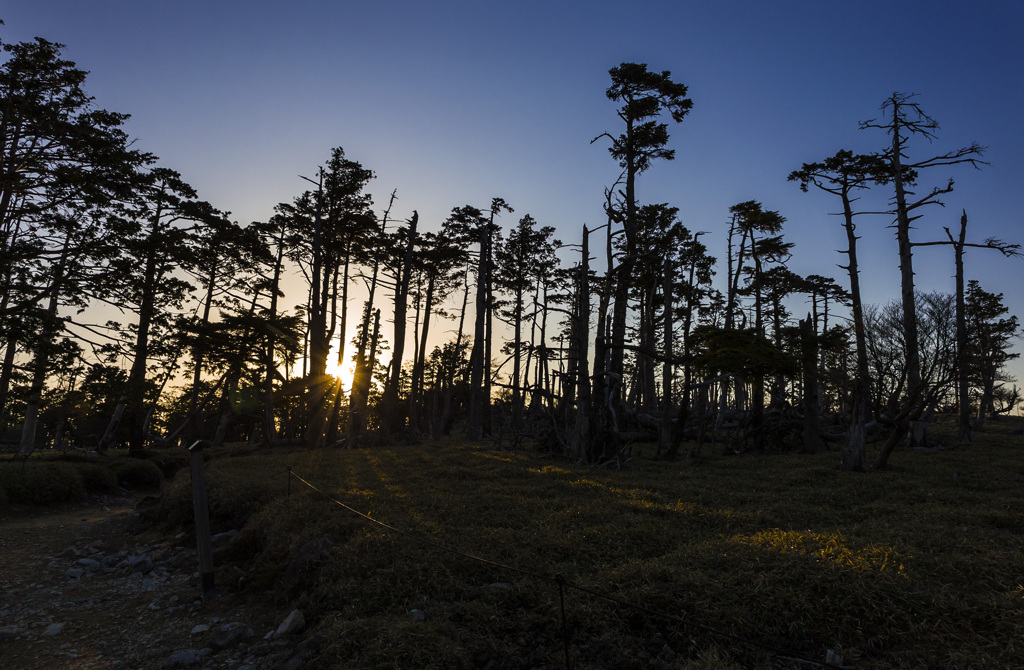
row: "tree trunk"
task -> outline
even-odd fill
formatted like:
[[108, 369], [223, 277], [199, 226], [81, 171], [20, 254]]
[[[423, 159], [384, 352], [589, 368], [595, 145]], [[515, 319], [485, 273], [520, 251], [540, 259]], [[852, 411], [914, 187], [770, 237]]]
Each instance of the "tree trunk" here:
[[589, 282], [589, 230], [584, 225], [581, 260], [577, 282], [574, 331], [575, 338], [573, 344], [575, 355], [570, 381], [574, 387], [569, 391], [576, 396], [575, 412], [571, 404], [566, 404], [566, 414], [572, 417], [572, 423], [570, 427], [569, 456], [574, 463], [584, 462], [590, 449], [589, 440], [591, 413], [591, 392], [588, 362], [590, 305]]
[[418, 342], [418, 351], [412, 373], [409, 412], [410, 410], [410, 427], [419, 430], [420, 419], [419, 415], [423, 394], [427, 344], [434, 292], [436, 274], [431, 272], [428, 277], [425, 299], [424, 313], [422, 319], [422, 324]]
[[417, 234], [418, 213], [414, 211], [408, 227], [408, 239], [398, 285], [395, 290], [394, 325], [395, 331], [393, 347], [393, 355], [390, 367], [390, 372], [382, 401], [382, 413], [385, 418], [385, 430], [392, 432], [400, 432], [404, 427], [405, 421], [399, 401], [399, 395], [407, 325], [408, 294], [412, 271], [413, 252]]
[[53, 346], [53, 339], [56, 334], [56, 327], [58, 298], [56, 294], [51, 294], [44, 318], [44, 325], [39, 337], [34, 358], [32, 382], [29, 391], [21, 437], [19, 453], [28, 454], [32, 452], [36, 445], [38, 427], [38, 415], [42, 402], [42, 398]]
[[[901, 278], [901, 300], [903, 316], [902, 321], [906, 353], [907, 377], [907, 401], [912, 408], [910, 415], [911, 421], [921, 414], [919, 405], [925, 394], [922, 379], [916, 313], [914, 272], [912, 262], [912, 247], [910, 239], [910, 221], [906, 198], [906, 191], [901, 160], [903, 139], [900, 132], [899, 113], [900, 104], [893, 104], [892, 148], [889, 156], [895, 193], [896, 215], [896, 235], [898, 244]], [[927, 446], [927, 434], [925, 430], [914, 432], [911, 442], [912, 446]]]
[[804, 450], [809, 453], [819, 453], [822, 447], [819, 414], [817, 367], [817, 337], [811, 316], [806, 319], [800, 321], [800, 326], [803, 376], [804, 380], [803, 406], [804, 412], [804, 430], [803, 434]]
[[965, 354], [967, 343], [967, 336], [963, 258], [967, 224], [967, 217], [965, 209], [962, 214], [958, 243], [954, 243], [956, 275], [956, 341], [957, 393], [959, 436], [959, 443], [965, 445], [972, 443], [969, 395], [969, 375]]
[[671, 361], [673, 357], [672, 298], [671, 254], [667, 254], [664, 261], [662, 275], [662, 290], [664, 299], [663, 324], [664, 331], [663, 336], [665, 357], [662, 373], [662, 419], [658, 451], [660, 453], [666, 453], [671, 449], [673, 436], [672, 425], [672, 392], [673, 370]]
[[485, 324], [482, 368], [481, 417], [481, 430], [483, 435], [488, 436], [493, 435], [492, 424], [492, 372], [491, 365], [493, 354], [493, 315], [494, 309], [493, 286], [493, 223], [494, 213], [492, 209], [486, 248], [485, 299]]
[[[274, 329], [268, 329], [264, 355], [264, 370], [265, 374], [264, 387], [264, 433], [269, 445], [276, 444], [276, 425], [274, 403], [274, 379], [278, 375], [275, 363], [275, 354], [276, 338], [274, 334]], [[271, 286], [271, 301], [269, 311], [270, 320], [276, 319], [280, 279], [284, 250], [284, 229], [282, 225], [281, 234], [277, 242], [278, 248]]]
[[841, 454], [840, 469], [846, 471], [863, 472], [867, 471], [865, 447], [866, 436], [865, 409], [868, 397], [868, 392], [864, 380], [856, 379], [854, 388], [849, 431]]
[[207, 289], [203, 304], [203, 309], [197, 341], [193, 349], [193, 369], [192, 388], [189, 396], [188, 425], [184, 434], [186, 443], [191, 445], [198, 437], [198, 416], [199, 408], [198, 404], [200, 392], [202, 366], [205, 354], [205, 330], [208, 325], [212, 306], [214, 290], [216, 279], [216, 268], [218, 264], [215, 260], [209, 269], [207, 280]]
[[374, 311], [374, 323], [368, 359], [357, 355], [357, 363], [350, 400], [350, 407], [347, 431], [347, 446], [355, 446], [360, 435], [365, 431], [367, 423], [368, 397], [372, 381], [372, 373], [375, 365], [380, 323], [380, 309]]
[[488, 238], [490, 234], [489, 227], [481, 222], [479, 231], [480, 237], [479, 242], [480, 246], [478, 262], [474, 338], [470, 359], [470, 381], [467, 426], [467, 440], [480, 440], [483, 420], [483, 387], [486, 328], [487, 294], [487, 277], [488, 267], [487, 260]]

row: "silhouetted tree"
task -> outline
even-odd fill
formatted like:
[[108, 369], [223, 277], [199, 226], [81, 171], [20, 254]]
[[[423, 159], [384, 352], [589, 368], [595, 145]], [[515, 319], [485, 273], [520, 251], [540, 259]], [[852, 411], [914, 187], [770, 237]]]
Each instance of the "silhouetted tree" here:
[[95, 288], [95, 270], [111, 252], [106, 221], [112, 204], [132, 196], [139, 167], [151, 162], [151, 156], [131, 149], [126, 134], [120, 129], [128, 116], [94, 108], [82, 87], [87, 73], [61, 57], [61, 45], [39, 38], [29, 42], [1, 45], [6, 58], [0, 67], [0, 338], [5, 343], [0, 373], [0, 429], [4, 426], [11, 404], [9, 395], [18, 353], [32, 353], [30, 388], [22, 433], [22, 451], [31, 450], [35, 446], [36, 421], [51, 357], [60, 347], [58, 341], [70, 323], [58, 318], [59, 307], [73, 305], [82, 309], [88, 301], [89, 283]]
[[130, 450], [140, 450], [144, 445], [146, 416], [149, 412], [144, 392], [146, 375], [155, 347], [173, 346], [168, 339], [172, 332], [173, 314], [181, 309], [194, 287], [174, 270], [194, 268], [197, 260], [194, 245], [196, 228], [222, 215], [205, 202], [198, 200], [196, 192], [174, 171], [161, 168], [152, 170], [145, 175], [146, 181], [129, 208], [112, 223], [118, 237], [119, 255], [109, 263], [108, 282], [113, 287], [109, 299], [113, 303], [133, 311], [137, 318], [127, 329], [132, 341], [129, 357], [131, 362], [126, 389], [100, 443], [101, 449], [109, 445], [123, 417], [127, 416]]
[[[938, 123], [924, 112], [913, 99], [913, 95], [894, 93], [881, 106], [887, 118], [862, 122], [860, 128], [875, 128], [885, 130], [891, 139], [891, 146], [883, 155], [889, 166], [889, 174], [894, 190], [893, 203], [900, 264], [904, 338], [907, 348], [907, 401], [894, 430], [876, 462], [876, 467], [884, 467], [893, 449], [908, 432], [911, 421], [919, 421], [925, 409], [924, 399], [929, 394], [923, 384], [920, 354], [918, 344], [912, 246], [910, 236], [911, 223], [921, 217], [916, 211], [929, 204], [940, 204], [939, 197], [954, 190], [952, 178], [945, 187], [935, 187], [924, 196], [917, 197], [907, 187], [915, 182], [920, 171], [933, 167], [948, 166], [966, 163], [978, 168], [982, 161], [978, 158], [983, 152], [983, 148], [976, 144], [922, 160], [910, 160], [907, 153], [909, 142], [915, 135], [930, 140], [935, 139]], [[922, 425], [911, 436], [911, 443], [916, 446], [927, 446], [926, 428]]]
[[540, 276], [552, 273], [557, 264], [554, 252], [557, 242], [552, 243], [553, 227], [547, 226], [539, 227], [534, 218], [527, 214], [519, 221], [496, 251], [495, 262], [494, 285], [508, 296], [510, 304], [497, 312], [513, 329], [512, 340], [510, 344], [512, 361], [511, 388], [511, 417], [513, 430], [521, 430], [523, 417], [523, 382], [522, 378], [523, 338], [522, 328], [525, 316], [526, 293], [536, 285]]
[[467, 426], [467, 438], [471, 440], [479, 439], [481, 435], [490, 435], [491, 341], [493, 306], [492, 292], [493, 286], [494, 251], [496, 240], [500, 240], [500, 229], [494, 222], [494, 218], [504, 210], [510, 213], [514, 211], [502, 198], [493, 198], [488, 216], [477, 216], [476, 228], [479, 244], [477, 263], [476, 311], [473, 344], [470, 359], [470, 381]]
[[[970, 378], [979, 391], [977, 414], [974, 430], [983, 431], [986, 416], [995, 414], [994, 402], [996, 387], [1012, 379], [1005, 374], [1005, 366], [1009, 361], [1019, 358], [1020, 354], [1010, 351], [1011, 341], [1021, 335], [1018, 318], [1010, 313], [1003, 301], [1003, 293], [995, 294], [985, 291], [976, 280], [970, 280], [966, 291], [965, 310], [967, 325], [967, 344], [963, 358], [965, 368], [970, 371]], [[1014, 407], [1012, 403], [1003, 410], [1008, 411]]]
[[800, 170], [791, 173], [788, 180], [799, 182], [802, 190], [807, 192], [809, 184], [841, 198], [843, 223], [847, 238], [847, 249], [843, 252], [849, 261], [844, 267], [849, 275], [851, 303], [856, 349], [856, 375], [850, 428], [841, 459], [841, 469], [853, 471], [863, 471], [867, 468], [865, 456], [865, 425], [869, 418], [869, 390], [870, 382], [857, 249], [857, 239], [855, 217], [864, 213], [854, 211], [853, 204], [859, 199], [853, 194], [872, 185], [888, 182], [890, 164], [877, 154], [856, 155], [847, 150], [840, 150], [835, 155], [817, 163], [805, 163]]
[[[610, 374], [619, 381], [609, 387], [611, 406], [616, 409], [621, 407], [621, 386], [624, 370], [623, 364], [629, 282], [635, 263], [640, 225], [636, 192], [636, 177], [647, 170], [658, 159], [673, 160], [676, 152], [668, 147], [668, 125], [659, 121], [665, 113], [676, 123], [680, 123], [692, 107], [692, 101], [686, 97], [687, 87], [672, 80], [670, 71], [655, 72], [647, 70], [647, 64], [623, 63], [609, 71], [611, 85], [606, 92], [608, 99], [622, 104], [616, 112], [626, 128], [617, 138], [607, 133], [600, 136], [611, 139], [610, 153], [623, 170], [621, 201], [608, 216], [621, 225], [625, 236], [625, 252], [615, 273], [614, 310], [612, 317], [610, 341], [607, 346], [610, 351], [610, 360], [606, 371], [602, 360], [597, 361], [599, 375]], [[608, 198], [608, 208], [613, 209], [612, 199]]]

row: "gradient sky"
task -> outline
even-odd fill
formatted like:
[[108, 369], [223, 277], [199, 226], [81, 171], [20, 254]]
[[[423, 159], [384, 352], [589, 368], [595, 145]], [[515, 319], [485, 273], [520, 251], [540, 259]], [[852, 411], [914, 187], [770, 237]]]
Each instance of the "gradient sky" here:
[[[577, 242], [583, 224], [603, 224], [602, 191], [619, 173], [598, 134], [620, 131], [614, 105], [605, 98], [609, 68], [623, 61], [643, 62], [689, 86], [694, 111], [670, 130], [677, 160], [656, 165], [638, 181], [639, 199], [679, 206], [681, 220], [692, 230], [709, 231], [710, 252], [723, 259], [729, 206], [752, 198], [788, 218], [784, 232], [796, 245], [791, 266], [796, 272], [838, 276], [845, 240], [831, 195], [803, 192], [786, 178], [790, 171], [844, 149], [881, 150], [887, 139], [881, 131], [858, 130], [858, 122], [879, 116], [881, 102], [895, 91], [918, 93], [921, 106], [941, 124], [938, 141], [912, 144], [911, 160], [978, 142], [987, 147], [985, 169], [939, 168], [921, 177], [927, 189], [955, 177], [957, 190], [918, 222], [915, 240], [944, 239], [943, 226], [957, 227], [962, 207], [970, 216], [969, 238], [1024, 242], [1018, 196], [1024, 169], [1024, 2], [1006, 0], [694, 2], [455, 2], [344, 2], [33, 0], [0, 8], [2, 40], [17, 41], [39, 36], [68, 45], [63, 55], [91, 72], [86, 88], [100, 107], [133, 115], [127, 127], [139, 148], [156, 154], [213, 204], [241, 222], [268, 219], [276, 203], [289, 200], [308, 186], [297, 175], [312, 175], [336, 145], [377, 174], [371, 188], [379, 212], [396, 188], [398, 218], [418, 209], [422, 228], [436, 229], [454, 205], [486, 206], [494, 195], [503, 197], [516, 209], [506, 226], [528, 212], [566, 241]], [[866, 301], [884, 301], [898, 297], [898, 259], [889, 219], [883, 216], [860, 221]], [[1005, 297], [1015, 313], [1024, 317], [1024, 262], [979, 250], [967, 253], [967, 276]], [[952, 251], [942, 247], [918, 250], [915, 261], [920, 289], [952, 291]], [[865, 199], [865, 210], [882, 208], [886, 192]]]

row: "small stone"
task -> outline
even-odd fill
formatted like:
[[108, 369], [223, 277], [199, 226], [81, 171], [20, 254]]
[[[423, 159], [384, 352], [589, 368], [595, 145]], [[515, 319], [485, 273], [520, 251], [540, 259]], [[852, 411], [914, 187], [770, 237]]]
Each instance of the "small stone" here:
[[423, 622], [427, 620], [427, 614], [421, 610], [417, 609], [414, 609], [409, 612], [415, 622]]
[[144, 556], [134, 557], [129, 560], [131, 571], [133, 573], [147, 574], [153, 570], [154, 565], [153, 561], [150, 557], [143, 555]]
[[202, 649], [184, 649], [173, 652], [170, 657], [164, 664], [164, 668], [192, 667], [203, 664], [207, 658], [212, 655], [212, 650], [207, 647]]
[[234, 648], [254, 638], [255, 634], [252, 628], [242, 623], [236, 622], [230, 622], [222, 625], [211, 637], [210, 644], [215, 649], [223, 649]]
[[123, 552], [117, 552], [117, 553], [106, 556], [101, 559], [101, 563], [104, 568], [112, 568], [116, 566], [126, 558], [126, 554]]
[[80, 568], [70, 568], [65, 571], [64, 576], [69, 579], [80, 580], [86, 572]]
[[230, 530], [225, 532], [214, 535], [211, 538], [211, 545], [213, 549], [218, 549], [228, 544], [239, 534], [239, 530]]
[[16, 638], [21, 632], [16, 625], [9, 625], [0, 627], [0, 642]]
[[77, 561], [78, 565], [88, 571], [97, 571], [101, 566], [100, 562], [91, 558], [82, 558]]
[[294, 609], [282, 622], [275, 631], [274, 637], [282, 637], [286, 635], [294, 634], [299, 632], [305, 628], [306, 624], [304, 616], [300, 610]]
[[191, 629], [190, 635], [198, 635], [209, 631], [210, 626], [205, 624], [198, 624]]
[[53, 623], [46, 628], [43, 633], [44, 636], [55, 636], [61, 633], [64, 629], [66, 625], [65, 623]]

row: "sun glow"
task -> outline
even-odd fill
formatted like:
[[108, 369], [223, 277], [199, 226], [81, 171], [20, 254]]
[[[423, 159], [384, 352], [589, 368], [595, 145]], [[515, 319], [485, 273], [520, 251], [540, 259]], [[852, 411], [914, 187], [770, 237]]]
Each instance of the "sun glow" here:
[[339, 364], [336, 358], [332, 357], [328, 362], [326, 369], [326, 373], [337, 378], [341, 381], [342, 387], [347, 390], [351, 389], [355, 365], [354, 361], [347, 360]]

